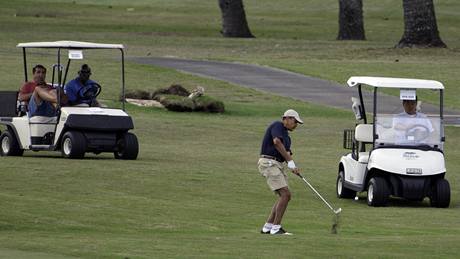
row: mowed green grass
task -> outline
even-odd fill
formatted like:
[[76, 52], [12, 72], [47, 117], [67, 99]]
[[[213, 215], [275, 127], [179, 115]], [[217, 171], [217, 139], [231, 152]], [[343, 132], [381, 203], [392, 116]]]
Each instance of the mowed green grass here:
[[[207, 94], [225, 101], [227, 111], [223, 114], [176, 113], [127, 105], [127, 110], [133, 116], [140, 145], [140, 155], [137, 161], [117, 161], [110, 154], [88, 155], [85, 160], [67, 160], [52, 152], [26, 152], [22, 158], [2, 157], [0, 163], [0, 258], [63, 258], [67, 257], [100, 258], [183, 258], [210, 257], [241, 258], [370, 257], [457, 258], [460, 232], [458, 217], [459, 209], [460, 131], [454, 127], [446, 127], [447, 142], [445, 148], [448, 176], [453, 191], [450, 209], [432, 209], [426, 199], [422, 204], [393, 200], [388, 208], [370, 208], [363, 201], [339, 200], [334, 196], [338, 159], [347, 151], [341, 148], [342, 129], [353, 127], [354, 121], [352, 113], [283, 98], [213, 80], [200, 78], [166, 69], [127, 63], [127, 88], [132, 89], [153, 89], [179, 83], [190, 89], [197, 85], [205, 86]], [[9, 1], [0, 7], [2, 68], [0, 89], [17, 89], [23, 79], [21, 51], [14, 47], [18, 42], [59, 40], [64, 39], [126, 44], [128, 56], [174, 56], [203, 59], [233, 60], [279, 67], [343, 83], [351, 74], [363, 74], [441, 79], [446, 85], [446, 99], [450, 106], [460, 108], [458, 89], [458, 20], [456, 13], [460, 8], [454, 1], [436, 2], [441, 35], [450, 48], [443, 50], [395, 50], [391, 48], [402, 34], [402, 12], [399, 1], [381, 1], [372, 5], [365, 3], [368, 42], [336, 42], [336, 1], [257, 1], [245, 1], [251, 30], [258, 38], [250, 40], [220, 38], [219, 32], [220, 16], [217, 1], [86, 1], [35, 1]], [[267, 124], [277, 119], [289, 106], [299, 111], [307, 123], [292, 133], [294, 157], [311, 183], [335, 206], [343, 209], [339, 235], [329, 234], [333, 216], [301, 181], [291, 175], [290, 182], [293, 195], [283, 226], [296, 235], [289, 237], [262, 236], [258, 232], [275, 200], [256, 168], [260, 142]], [[102, 99], [113, 105], [119, 94], [119, 69], [110, 51], [99, 53], [88, 51], [85, 56], [93, 67], [93, 77], [104, 86]], [[54, 52], [32, 51], [30, 63], [44, 62], [48, 67], [55, 62]]]

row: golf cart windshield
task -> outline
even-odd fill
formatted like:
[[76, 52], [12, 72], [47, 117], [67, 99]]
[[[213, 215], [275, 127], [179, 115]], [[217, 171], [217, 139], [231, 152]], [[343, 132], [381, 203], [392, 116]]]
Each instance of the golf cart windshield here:
[[386, 114], [378, 114], [375, 121], [376, 129], [376, 147], [385, 146], [401, 145], [404, 146], [428, 146], [433, 148], [442, 149], [442, 131], [440, 116], [426, 116], [424, 115], [410, 116], [406, 114], [398, 114], [394, 115]]

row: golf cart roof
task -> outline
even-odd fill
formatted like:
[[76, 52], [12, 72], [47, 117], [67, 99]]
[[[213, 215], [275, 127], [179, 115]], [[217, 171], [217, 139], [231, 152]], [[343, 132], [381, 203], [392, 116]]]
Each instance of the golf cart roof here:
[[359, 76], [355, 76], [348, 79], [347, 84], [351, 87], [356, 86], [360, 84], [365, 84], [374, 87], [396, 88], [415, 89], [437, 89], [441, 90], [444, 89], [443, 84], [437, 81], [431, 80], [414, 79], [404, 78], [373, 77]]
[[37, 42], [19, 43], [16, 47], [23, 48], [55, 48], [76, 49], [122, 49], [125, 47], [121, 44], [106, 44], [86, 42], [72, 41], [56, 41], [54, 42]]

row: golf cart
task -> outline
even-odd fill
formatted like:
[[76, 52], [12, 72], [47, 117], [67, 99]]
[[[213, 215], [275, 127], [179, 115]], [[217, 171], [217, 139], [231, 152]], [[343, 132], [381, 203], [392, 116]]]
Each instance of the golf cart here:
[[[24, 150], [41, 151], [60, 151], [65, 158], [83, 158], [86, 152], [98, 154], [102, 152], [113, 152], [116, 159], [136, 159], [138, 154], [138, 144], [137, 137], [128, 131], [134, 128], [132, 119], [125, 111], [124, 94], [125, 88], [123, 44], [104, 44], [68, 41], [58, 41], [56, 42], [41, 42], [21, 43], [16, 46], [23, 49], [23, 56], [25, 81], [28, 82], [26, 50], [31, 48], [48, 49], [57, 49], [57, 64], [53, 65], [52, 74], [52, 85], [58, 93], [57, 116], [53, 117], [39, 116], [27, 117], [27, 108], [17, 104], [18, 92], [6, 91], [0, 92], [0, 124], [5, 126], [6, 130], [0, 135], [0, 155], [5, 156], [22, 156]], [[60, 106], [60, 92], [64, 91], [64, 87], [71, 62], [75, 59], [83, 59], [83, 50], [90, 49], [115, 49], [121, 51], [121, 65], [122, 109], [118, 109], [84, 106], [80, 107], [74, 106]], [[102, 90], [101, 86], [95, 83], [87, 87], [82, 87], [79, 94], [81, 98], [96, 98]], [[61, 50], [68, 50], [68, 59], [65, 68], [61, 62]]]
[[[428, 196], [432, 207], [448, 207], [450, 202], [450, 184], [445, 178], [446, 170], [443, 149], [443, 145], [445, 141], [443, 123], [443, 91], [444, 87], [440, 82], [428, 80], [374, 77], [351, 77], [347, 82], [348, 86], [357, 87], [359, 98], [352, 98], [353, 103], [352, 107], [357, 121], [355, 130], [344, 130], [344, 148], [351, 149], [351, 153], [341, 157], [339, 165], [336, 186], [336, 190], [338, 198], [354, 198], [357, 192], [367, 191], [367, 202], [369, 206], [386, 206], [390, 196], [403, 198], [412, 201], [421, 201]], [[382, 105], [381, 97], [377, 90], [382, 88], [400, 89], [400, 100], [417, 100], [416, 91], [425, 91], [430, 90], [439, 95], [439, 106], [433, 106], [435, 114], [431, 110], [428, 116], [420, 114], [404, 117], [399, 114], [389, 114]], [[362, 85], [373, 87], [373, 113], [372, 122], [368, 123], [364, 105]], [[405, 127], [398, 127], [401, 122], [405, 122]], [[403, 109], [401, 104], [398, 108], [400, 113]]]

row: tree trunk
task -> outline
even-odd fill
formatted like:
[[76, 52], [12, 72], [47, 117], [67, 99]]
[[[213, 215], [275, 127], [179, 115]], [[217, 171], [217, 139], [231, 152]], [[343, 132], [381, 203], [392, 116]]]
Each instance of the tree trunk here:
[[365, 35], [363, 21], [363, 8], [362, 0], [339, 0], [339, 32], [336, 40], [365, 40]]
[[219, 0], [219, 4], [222, 14], [222, 30], [221, 32], [224, 37], [232, 37], [251, 38], [255, 37], [251, 33], [248, 26], [242, 0]]
[[434, 8], [433, 0], [403, 0], [405, 30], [402, 38], [396, 46], [397, 48], [410, 47], [447, 47], [441, 39], [438, 31]]

